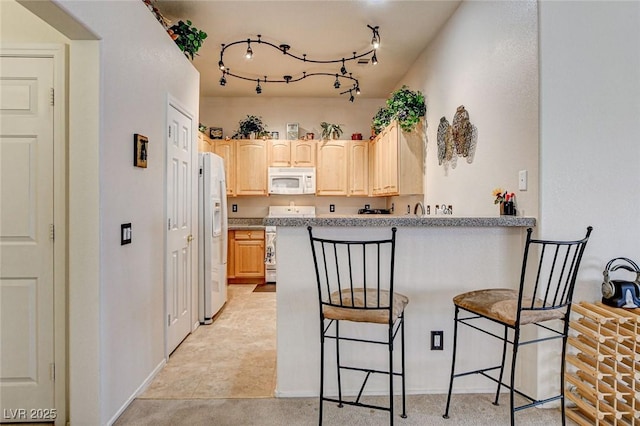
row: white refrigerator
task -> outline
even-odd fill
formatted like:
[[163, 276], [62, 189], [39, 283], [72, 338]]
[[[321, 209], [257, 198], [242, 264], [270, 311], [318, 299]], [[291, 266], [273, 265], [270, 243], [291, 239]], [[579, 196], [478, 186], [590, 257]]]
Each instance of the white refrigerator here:
[[224, 164], [222, 157], [212, 153], [199, 153], [199, 239], [199, 268], [198, 279], [199, 321], [203, 324], [212, 324], [213, 316], [220, 310], [227, 300], [227, 237], [228, 233], [226, 191]]

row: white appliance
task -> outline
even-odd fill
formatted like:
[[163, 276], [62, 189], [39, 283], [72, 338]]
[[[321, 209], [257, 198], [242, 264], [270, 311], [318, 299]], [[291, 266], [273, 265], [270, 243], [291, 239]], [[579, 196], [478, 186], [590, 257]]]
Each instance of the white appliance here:
[[[269, 283], [276, 283], [277, 256], [276, 255], [276, 234], [277, 227], [273, 226], [267, 226], [265, 229], [265, 253], [265, 280]], [[295, 206], [293, 203], [288, 206], [270, 206], [268, 217], [315, 217], [315, 206]]]
[[220, 310], [227, 300], [227, 240], [228, 230], [225, 173], [223, 159], [217, 155], [209, 152], [199, 154], [199, 235], [198, 310], [199, 320], [203, 325], [212, 323], [214, 315]]
[[315, 194], [316, 190], [316, 177], [315, 168], [289, 167], [282, 168], [276, 167], [268, 167], [268, 188], [269, 194]]

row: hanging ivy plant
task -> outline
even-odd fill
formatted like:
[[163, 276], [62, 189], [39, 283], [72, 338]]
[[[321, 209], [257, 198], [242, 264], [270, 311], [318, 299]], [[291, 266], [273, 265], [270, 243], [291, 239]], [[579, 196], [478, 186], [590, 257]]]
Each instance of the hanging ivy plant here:
[[399, 89], [394, 91], [386, 102], [386, 107], [381, 108], [373, 118], [372, 123], [374, 130], [378, 133], [393, 120], [397, 120], [402, 130], [410, 133], [426, 115], [426, 107], [424, 95], [419, 91], [411, 91], [405, 84]]
[[190, 20], [185, 21], [180, 20], [179, 22], [168, 29], [169, 34], [178, 46], [184, 53], [186, 57], [192, 59], [202, 45], [204, 40], [207, 38], [207, 34], [193, 26]]

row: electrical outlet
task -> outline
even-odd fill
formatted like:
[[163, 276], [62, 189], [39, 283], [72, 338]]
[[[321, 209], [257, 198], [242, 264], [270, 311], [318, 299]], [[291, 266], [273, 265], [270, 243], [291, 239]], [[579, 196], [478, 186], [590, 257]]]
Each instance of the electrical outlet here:
[[367, 210], [371, 209], [370, 208], [370, 204], [365, 204], [364, 208]]
[[232, 212], [236, 212], [238, 211], [238, 207], [237, 204], [232, 204]]
[[123, 245], [130, 244], [132, 240], [132, 227], [131, 223], [127, 223], [125, 224], [121, 224], [121, 245]]
[[330, 204], [329, 208], [330, 212], [335, 212], [335, 206], [334, 204]]
[[443, 331], [431, 331], [431, 350], [443, 350]]
[[528, 175], [527, 170], [520, 170], [518, 176], [518, 187], [520, 191], [525, 191], [527, 190], [528, 182]]

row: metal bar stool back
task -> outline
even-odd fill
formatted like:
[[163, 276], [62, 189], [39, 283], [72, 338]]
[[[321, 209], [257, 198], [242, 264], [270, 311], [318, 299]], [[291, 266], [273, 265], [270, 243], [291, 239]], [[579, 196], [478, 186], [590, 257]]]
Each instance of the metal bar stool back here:
[[[390, 238], [364, 241], [342, 240], [322, 238], [313, 235], [312, 226], [308, 228], [316, 275], [320, 320], [321, 355], [319, 423], [322, 424], [324, 401], [336, 402], [341, 407], [345, 404], [389, 411], [391, 424], [393, 424], [393, 412], [394, 376], [401, 376], [402, 396], [402, 417], [406, 417], [404, 362], [404, 311], [409, 298], [394, 291], [395, 236], [397, 228], [392, 228]], [[386, 345], [388, 352], [388, 370], [371, 367], [349, 364], [339, 356], [342, 342]], [[389, 406], [363, 403], [361, 399], [368, 380], [372, 374], [388, 374]], [[337, 398], [325, 395], [325, 344], [327, 339], [333, 339], [335, 343], [335, 351], [337, 379]], [[354, 336], [344, 334], [340, 327], [340, 321], [376, 324], [386, 327], [385, 338], [377, 339], [363, 338], [361, 334]], [[342, 390], [342, 374], [346, 371], [357, 372], [363, 376], [363, 382], [355, 399], [344, 397]], [[398, 371], [394, 371], [393, 353], [395, 336], [399, 334], [401, 341], [401, 365]], [[363, 364], [367, 362], [368, 351], [361, 351]]]
[[[578, 271], [592, 228], [588, 227], [585, 237], [579, 240], [565, 241], [539, 240], [531, 238], [532, 228], [527, 229], [527, 236], [525, 245], [518, 290], [502, 288], [482, 289], [460, 294], [453, 298], [455, 309], [453, 354], [450, 381], [444, 418], [449, 418], [449, 411], [454, 378], [475, 374], [479, 374], [497, 383], [494, 405], [498, 405], [501, 387], [508, 389], [510, 394], [510, 421], [513, 426], [516, 411], [558, 400], [561, 402], [562, 424], [565, 425], [564, 412], [564, 362], [572, 299]], [[524, 345], [539, 343], [561, 338], [561, 359], [560, 394], [542, 399], [534, 398], [515, 388], [516, 363], [519, 348]], [[499, 339], [503, 342], [501, 361], [499, 365], [455, 374], [458, 331], [458, 325], [465, 325]], [[538, 327], [541, 332], [538, 336], [526, 341], [521, 341], [521, 331], [524, 326]], [[507, 384], [503, 379], [508, 344], [512, 344], [512, 357], [510, 377]], [[490, 331], [478, 321], [488, 320], [504, 327], [502, 335]], [[517, 394], [529, 402], [516, 407], [513, 394]]]

